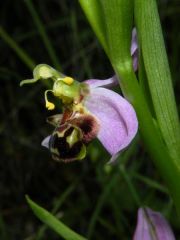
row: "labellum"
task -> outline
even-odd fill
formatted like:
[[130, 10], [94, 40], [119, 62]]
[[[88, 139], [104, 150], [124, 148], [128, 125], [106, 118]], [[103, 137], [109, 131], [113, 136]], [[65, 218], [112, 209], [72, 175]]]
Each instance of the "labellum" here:
[[99, 124], [97, 119], [93, 115], [89, 114], [85, 114], [73, 113], [66, 109], [62, 115], [58, 114], [52, 116], [47, 119], [48, 122], [56, 127], [53, 133], [50, 137], [48, 143], [48, 148], [50, 149], [53, 159], [58, 161], [67, 162], [84, 159], [86, 155], [86, 145], [93, 139], [97, 136], [99, 129]]

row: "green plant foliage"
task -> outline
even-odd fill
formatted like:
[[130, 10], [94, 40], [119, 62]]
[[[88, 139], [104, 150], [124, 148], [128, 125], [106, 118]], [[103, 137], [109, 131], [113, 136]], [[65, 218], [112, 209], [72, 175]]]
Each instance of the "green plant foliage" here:
[[46, 210], [38, 205], [34, 202], [27, 196], [26, 198], [28, 203], [32, 209], [34, 213], [40, 220], [46, 224], [51, 228], [57, 233], [65, 239], [68, 240], [85, 240], [87, 239], [83, 237], [73, 231]]

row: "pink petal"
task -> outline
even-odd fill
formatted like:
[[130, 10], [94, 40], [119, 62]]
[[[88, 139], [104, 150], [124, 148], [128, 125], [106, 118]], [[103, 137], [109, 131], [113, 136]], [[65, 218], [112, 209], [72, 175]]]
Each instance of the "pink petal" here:
[[103, 145], [112, 156], [116, 154], [123, 149], [128, 146], [136, 134], [138, 127], [138, 123], [135, 111], [129, 102], [118, 94], [110, 90], [103, 88], [92, 88], [90, 94], [85, 101], [85, 105], [89, 111], [95, 115], [99, 119], [100, 123], [100, 129], [97, 137]]
[[49, 141], [51, 137], [51, 135], [50, 135], [46, 137], [41, 143], [42, 146], [48, 148], [49, 150]]
[[133, 240], [175, 240], [174, 234], [173, 233], [168, 223], [163, 216], [159, 213], [151, 210], [152, 209], [146, 208], [140, 208], [138, 211], [138, 220]]
[[133, 58], [133, 65], [134, 71], [137, 71], [138, 67], [138, 47], [137, 36], [137, 32], [135, 27], [132, 32], [132, 36], [131, 47], [131, 54]]
[[[102, 87], [111, 88], [117, 85], [118, 85], [118, 80], [116, 76], [114, 74], [114, 76], [105, 80], [93, 79], [89, 79], [85, 81], [90, 87], [91, 88]], [[133, 58], [133, 67], [135, 71], [137, 71], [138, 65], [138, 51], [137, 36], [137, 32], [135, 28], [134, 28], [132, 32], [131, 50], [131, 54]]]
[[137, 32], [135, 27], [132, 32], [131, 48], [131, 55], [133, 55], [138, 49], [137, 36]]
[[89, 79], [83, 82], [86, 83], [90, 86], [90, 88], [94, 88], [102, 86], [102, 87], [111, 88], [118, 85], [118, 80], [115, 74], [113, 77], [103, 80], [95, 79]]

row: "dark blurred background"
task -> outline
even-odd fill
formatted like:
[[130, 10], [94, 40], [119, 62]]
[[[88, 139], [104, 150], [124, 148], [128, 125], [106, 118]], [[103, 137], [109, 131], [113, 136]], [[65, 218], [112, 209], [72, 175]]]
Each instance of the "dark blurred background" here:
[[[32, 78], [32, 69], [34, 64], [46, 63], [63, 72], [81, 81], [91, 77], [103, 79], [111, 76], [113, 71], [109, 62], [88, 23], [77, 1], [67, 0], [13, 0], [8, 0], [0, 2], [0, 112], [0, 139], [0, 239], [4, 240], [15, 239], [24, 239], [28, 240], [37, 239], [49, 240], [61, 239], [54, 233], [45, 227], [33, 214], [26, 203], [25, 194], [29, 195], [33, 200], [55, 214], [60, 219], [71, 228], [90, 239], [131, 239], [136, 225], [136, 216], [139, 205], [143, 204], [162, 212], [170, 222], [179, 240], [180, 238], [180, 231], [172, 201], [169, 197], [166, 187], [148, 156], [141, 140], [138, 135], [128, 150], [121, 155], [117, 164], [113, 166], [105, 165], [110, 157], [97, 140], [90, 144], [87, 158], [81, 162], [74, 162], [70, 164], [64, 164], [53, 161], [48, 151], [41, 146], [41, 140], [53, 130], [46, 122], [46, 118], [49, 114], [44, 105], [44, 94], [45, 86], [40, 82], [20, 88], [18, 83], [23, 79]], [[180, 0], [162, 0], [158, 2], [160, 15], [171, 68], [177, 102], [179, 107], [180, 98], [178, 94], [180, 85], [178, 79], [180, 75], [179, 59], [180, 53]]]

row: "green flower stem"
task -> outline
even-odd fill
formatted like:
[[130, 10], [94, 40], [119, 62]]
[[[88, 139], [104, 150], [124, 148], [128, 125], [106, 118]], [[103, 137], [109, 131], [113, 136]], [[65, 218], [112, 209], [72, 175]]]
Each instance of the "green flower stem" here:
[[126, 183], [127, 185], [127, 187], [132, 196], [132, 197], [138, 208], [142, 206], [142, 205], [139, 194], [138, 193], [135, 187], [124, 166], [120, 165], [119, 168], [120, 173], [122, 176], [122, 177]]
[[36, 64], [35, 63], [27, 53], [16, 43], [2, 27], [0, 27], [0, 36], [7, 44], [10, 48], [14, 50], [14, 51], [19, 57], [23, 62], [29, 69], [33, 70]]
[[60, 71], [61, 70], [61, 66], [59, 61], [56, 55], [56, 53], [47, 34], [44, 26], [35, 9], [31, 0], [25, 0], [25, 2], [31, 14], [35, 24], [43, 41], [49, 55], [52, 61], [54, 66]]
[[159, 130], [154, 123], [153, 119], [149, 111], [144, 95], [139, 86], [135, 75], [132, 69], [128, 71], [122, 71], [122, 68], [116, 70], [117, 74], [122, 77], [121, 78], [120, 84], [124, 94], [131, 102], [135, 108], [138, 118], [139, 122], [139, 126], [140, 132], [148, 150], [156, 165], [167, 184], [170, 192], [172, 196], [178, 212], [180, 217], [180, 193], [179, 189], [180, 175], [180, 170], [178, 166], [176, 161], [171, 158], [167, 149], [164, 143], [161, 135]]
[[[119, 65], [119, 67], [121, 67], [121, 63], [123, 64], [127, 64], [127, 68], [131, 62], [129, 57], [130, 53], [130, 46], [132, 33], [133, 19], [133, 1], [131, 0], [114, 0], [108, 1], [100, 0], [102, 6], [102, 10], [104, 13], [104, 24], [106, 27], [106, 31], [104, 31], [106, 34], [107, 43], [108, 49], [108, 55], [111, 60], [112, 65]], [[123, 38], [123, 43], [122, 41]]]

